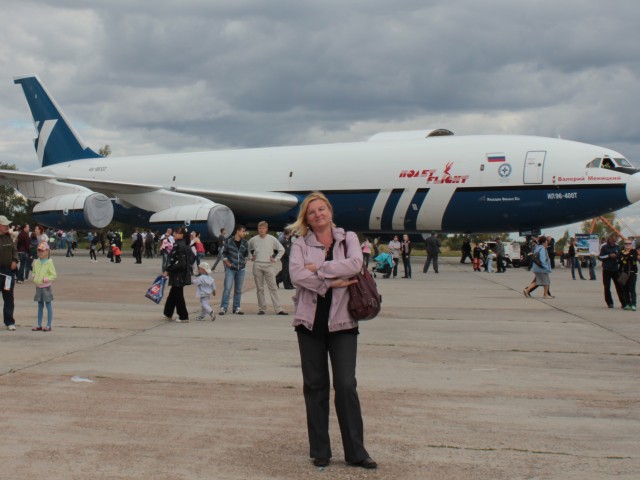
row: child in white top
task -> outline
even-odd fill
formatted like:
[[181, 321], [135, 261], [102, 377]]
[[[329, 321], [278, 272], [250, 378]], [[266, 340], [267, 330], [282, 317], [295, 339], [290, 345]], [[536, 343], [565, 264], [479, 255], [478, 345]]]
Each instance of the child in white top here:
[[210, 298], [211, 294], [215, 295], [217, 290], [214, 279], [210, 276], [211, 268], [207, 262], [201, 262], [198, 268], [198, 275], [192, 278], [192, 284], [197, 285], [196, 296], [200, 301], [201, 309], [200, 314], [195, 319], [199, 321], [203, 320], [208, 317], [213, 321], [215, 320], [215, 313], [210, 304]]
[[487, 263], [487, 272], [489, 273], [493, 273], [492, 263], [495, 257], [495, 253], [491, 250], [489, 250], [486, 261]]

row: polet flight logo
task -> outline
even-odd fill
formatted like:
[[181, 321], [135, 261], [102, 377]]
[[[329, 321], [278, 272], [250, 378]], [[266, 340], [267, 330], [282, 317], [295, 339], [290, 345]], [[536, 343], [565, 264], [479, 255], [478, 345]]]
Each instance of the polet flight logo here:
[[464, 184], [469, 179], [469, 175], [452, 175], [451, 172], [454, 162], [448, 162], [440, 175], [437, 169], [409, 170], [402, 170], [399, 175], [399, 178], [426, 178], [426, 184]]

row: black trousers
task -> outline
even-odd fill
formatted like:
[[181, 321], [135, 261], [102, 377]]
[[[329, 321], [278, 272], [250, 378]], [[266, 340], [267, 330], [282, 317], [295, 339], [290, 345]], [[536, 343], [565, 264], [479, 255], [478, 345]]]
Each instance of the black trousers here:
[[604, 290], [604, 294], [605, 302], [609, 305], [614, 305], [612, 295], [610, 290], [610, 286], [612, 279], [620, 302], [622, 306], [625, 306], [625, 298], [621, 287], [615, 280], [616, 274], [617, 276], [617, 271], [611, 271], [602, 269], [602, 273]]
[[411, 278], [412, 274], [411, 264], [409, 255], [404, 255], [403, 253], [402, 258], [402, 259], [404, 270], [404, 276], [408, 278]]
[[164, 315], [167, 317], [171, 317], [176, 309], [179, 319], [184, 320], [188, 320], [188, 312], [186, 307], [186, 303], [184, 297], [183, 287], [172, 286], [169, 291], [166, 302], [164, 308]]
[[423, 273], [427, 273], [432, 262], [433, 260], [433, 267], [435, 272], [438, 273], [438, 256], [437, 254], [433, 254], [427, 253], [427, 257], [423, 268]]
[[311, 458], [331, 458], [332, 454], [329, 435], [330, 380], [328, 362], [328, 356], [331, 360], [331, 364], [335, 394], [334, 402], [343, 444], [345, 460], [350, 463], [357, 463], [369, 457], [364, 445], [364, 432], [360, 404], [356, 388], [357, 384], [355, 375], [357, 350], [357, 335], [347, 334], [331, 334], [318, 336], [303, 332], [297, 332], [304, 385], [303, 389], [307, 415], [307, 423]]
[[[14, 300], [15, 272], [7, 268], [1, 268], [0, 272], [4, 274], [0, 278], [0, 288], [2, 292], [3, 304], [3, 319], [6, 326], [12, 325], [16, 324], [13, 318], [15, 305]], [[10, 276], [11, 286], [9, 290], [4, 290], [5, 282], [8, 280], [6, 275]]]
[[629, 278], [627, 284], [621, 287], [622, 292], [624, 300], [623, 306], [636, 306], [636, 292], [637, 274], [630, 271]]

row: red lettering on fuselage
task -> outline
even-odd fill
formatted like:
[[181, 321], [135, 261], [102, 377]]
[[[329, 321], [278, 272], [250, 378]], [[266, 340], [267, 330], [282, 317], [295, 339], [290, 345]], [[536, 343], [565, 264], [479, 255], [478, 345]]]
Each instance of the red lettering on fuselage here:
[[427, 169], [419, 170], [415, 169], [407, 170], [402, 170], [399, 175], [399, 178], [426, 178], [426, 184], [454, 184], [465, 183], [469, 179], [469, 175], [451, 175], [450, 172], [453, 166], [453, 162], [448, 162], [445, 167], [441, 176], [436, 169]]

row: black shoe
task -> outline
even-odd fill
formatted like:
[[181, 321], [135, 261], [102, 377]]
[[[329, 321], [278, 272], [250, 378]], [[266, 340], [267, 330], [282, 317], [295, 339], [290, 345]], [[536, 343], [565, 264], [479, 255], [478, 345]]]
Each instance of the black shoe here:
[[368, 457], [367, 458], [359, 462], [353, 463], [348, 464], [355, 467], [359, 467], [367, 469], [376, 469], [378, 465], [377, 464], [372, 458]]
[[325, 467], [329, 466], [331, 460], [329, 459], [331, 458], [314, 458], [313, 461], [314, 466], [319, 467]]
[[276, 314], [278, 315], [288, 315], [288, 312], [284, 311], [281, 311]]
[[265, 312], [264, 311], [260, 311], [259, 310], [258, 315], [265, 315]]

